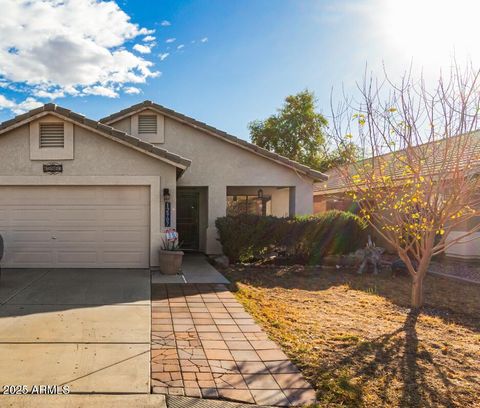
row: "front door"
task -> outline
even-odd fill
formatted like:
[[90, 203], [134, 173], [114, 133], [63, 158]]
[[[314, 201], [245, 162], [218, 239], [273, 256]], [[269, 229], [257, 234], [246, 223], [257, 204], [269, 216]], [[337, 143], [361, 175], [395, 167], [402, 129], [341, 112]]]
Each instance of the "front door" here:
[[187, 191], [177, 190], [177, 230], [179, 235], [179, 239], [182, 249], [189, 250], [199, 250], [199, 192]]

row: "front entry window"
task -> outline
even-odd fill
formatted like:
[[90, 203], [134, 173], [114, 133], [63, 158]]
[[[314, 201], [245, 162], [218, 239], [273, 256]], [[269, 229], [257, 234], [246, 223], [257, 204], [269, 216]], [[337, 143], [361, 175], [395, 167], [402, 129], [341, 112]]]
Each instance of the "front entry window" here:
[[260, 198], [258, 196], [248, 195], [227, 195], [227, 216], [236, 216], [244, 214], [260, 215], [271, 215], [271, 197], [267, 196], [264, 196]]

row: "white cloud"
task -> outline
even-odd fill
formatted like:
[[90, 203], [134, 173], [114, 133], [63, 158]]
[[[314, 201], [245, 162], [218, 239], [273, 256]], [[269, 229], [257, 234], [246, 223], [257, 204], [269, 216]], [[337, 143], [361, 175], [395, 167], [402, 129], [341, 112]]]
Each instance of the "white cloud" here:
[[147, 45], [135, 44], [133, 47], [134, 50], [142, 54], [147, 54], [151, 53], [151, 45]]
[[0, 94], [0, 109], [8, 109], [12, 108], [16, 106], [15, 102], [12, 101], [8, 99], [4, 96]]
[[87, 87], [83, 89], [83, 93], [86, 95], [90, 95], [103, 96], [113, 98], [115, 98], [119, 96], [117, 92], [114, 89], [107, 87], [99, 85], [94, 85], [96, 86]]
[[176, 41], [176, 38], [169, 38], [164, 42], [168, 43], [172, 43]]
[[161, 61], [164, 61], [170, 54], [167, 52], [159, 54], [159, 57]]
[[138, 88], [134, 87], [127, 87], [123, 89], [126, 94], [140, 94], [141, 92], [142, 91]]
[[24, 101], [16, 105], [12, 110], [15, 114], [20, 114], [25, 112], [39, 107], [43, 105], [43, 103], [39, 101], [32, 97], [27, 97]]
[[150, 42], [155, 41], [156, 37], [149, 35], [143, 38], [144, 43], [145, 42]]
[[204, 43], [208, 42], [208, 37], [204, 37], [200, 40], [203, 44]]
[[181, 44], [177, 46], [177, 50], [179, 50], [185, 47], [185, 45], [183, 44]]
[[34, 94], [36, 97], [48, 99], [53, 100], [59, 98], [61, 98], [65, 96], [65, 92], [62, 90], [52, 90], [36, 89], [35, 91], [34, 89]]
[[[88, 0], [45, 0], [41, 1], [21, 0], [0, 0], [0, 78], [8, 82], [9, 86], [20, 85], [37, 97], [48, 98], [62, 95], [82, 95], [95, 93], [114, 98], [122, 88], [130, 83], [144, 83], [148, 78], [158, 76], [159, 72], [154, 71], [152, 62], [127, 50], [125, 46], [127, 42], [139, 36], [150, 36], [155, 32], [131, 23], [129, 16], [119, 8], [114, 1]], [[32, 98], [27, 98], [23, 103], [16, 105], [21, 109], [41, 103]]]
[[168, 20], [164, 20], [159, 24], [162, 26], [171, 26], [171, 24]]
[[8, 109], [12, 111], [16, 114], [21, 114], [29, 110], [34, 109], [43, 105], [43, 103], [39, 101], [32, 97], [28, 97], [23, 101], [17, 104], [15, 101], [8, 99], [4, 96], [0, 94], [0, 110], [4, 109]]
[[32, 97], [28, 97], [23, 101], [17, 104], [15, 101], [8, 99], [4, 96], [0, 94], [0, 110], [4, 109], [8, 109], [12, 111], [16, 114], [21, 114], [29, 110], [34, 109], [43, 105], [43, 103], [39, 101]]

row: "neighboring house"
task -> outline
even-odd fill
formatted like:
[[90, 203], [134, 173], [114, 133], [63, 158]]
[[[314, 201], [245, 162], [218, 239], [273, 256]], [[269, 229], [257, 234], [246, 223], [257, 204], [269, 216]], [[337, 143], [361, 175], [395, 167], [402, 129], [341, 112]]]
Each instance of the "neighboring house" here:
[[[342, 174], [342, 168], [334, 168], [325, 172], [328, 180], [316, 183], [314, 187], [314, 197], [313, 201], [314, 209], [314, 214], [322, 213], [326, 211], [334, 209], [356, 213], [359, 211], [359, 205], [349, 197], [348, 192], [351, 188], [347, 185]], [[447, 256], [463, 259], [480, 259], [480, 232], [476, 232], [462, 243], [455, 244], [448, 248], [446, 252]], [[465, 156], [473, 157], [475, 162], [479, 162], [479, 173], [480, 171], [480, 133], [472, 133], [465, 137], [465, 146], [468, 146], [468, 150], [465, 150]], [[424, 167], [429, 169], [436, 169], [443, 172], [445, 168], [454, 164], [446, 162], [444, 157], [435, 157], [435, 155], [428, 156], [428, 144], [416, 147], [419, 148], [425, 148], [425, 155], [429, 161]], [[451, 231], [450, 236], [452, 239], [461, 235], [468, 231], [480, 222], [480, 217], [474, 217], [461, 225], [457, 225], [456, 230]], [[376, 240], [382, 245], [386, 245], [387, 249], [391, 249], [387, 243], [381, 237], [375, 236]], [[398, 181], [402, 179], [397, 168], [394, 176]], [[382, 160], [388, 161], [389, 154], [381, 156]], [[377, 235], [372, 231], [373, 236]]]
[[158, 254], [166, 228], [177, 228], [184, 248], [214, 254], [221, 252], [215, 225], [215, 219], [230, 213], [248, 212], [281, 216], [312, 213], [313, 182], [327, 179], [324, 174], [149, 101], [145, 101], [97, 122], [53, 104], [48, 104], [0, 124], [0, 232], [5, 238], [4, 267], [148, 267], [158, 265]]

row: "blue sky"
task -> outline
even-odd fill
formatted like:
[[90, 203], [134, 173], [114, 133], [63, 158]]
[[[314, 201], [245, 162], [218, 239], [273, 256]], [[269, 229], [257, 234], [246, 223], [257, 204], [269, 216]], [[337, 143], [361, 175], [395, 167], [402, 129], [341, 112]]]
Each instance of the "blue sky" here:
[[328, 115], [330, 94], [340, 97], [342, 86], [349, 93], [355, 93], [355, 81], [361, 80], [367, 62], [370, 69], [379, 72], [382, 63], [396, 76], [412, 61], [434, 76], [454, 51], [461, 56], [477, 57], [470, 52], [475, 48], [474, 19], [469, 29], [469, 15], [458, 15], [464, 24], [446, 27], [444, 23], [467, 6], [479, 8], [472, 0], [460, 0], [453, 5], [449, 2], [424, 0], [421, 5], [412, 0], [402, 2], [385, 0], [331, 1], [285, 0], [247, 0], [129, 1], [106, 2], [91, 0], [37, 1], [35, 10], [24, 0], [0, 0], [0, 7], [5, 11], [0, 18], [0, 121], [50, 100], [96, 120], [147, 98], [248, 140], [247, 122], [267, 117], [281, 105], [285, 96], [308, 88], [317, 94], [319, 110]]

